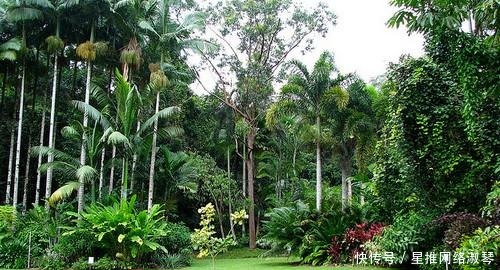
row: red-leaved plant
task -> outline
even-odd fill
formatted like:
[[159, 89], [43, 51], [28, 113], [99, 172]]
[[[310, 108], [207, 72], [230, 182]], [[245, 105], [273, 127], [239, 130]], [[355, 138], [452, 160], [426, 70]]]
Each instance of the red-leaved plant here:
[[336, 236], [334, 236], [331, 241], [331, 243], [328, 250], [328, 254], [331, 259], [332, 263], [339, 263], [341, 260], [342, 245], [342, 241], [340, 237]]
[[354, 254], [364, 252], [362, 245], [367, 242], [373, 239], [374, 236], [381, 234], [384, 228], [384, 224], [380, 223], [366, 224], [368, 223], [360, 223], [362, 224], [357, 224], [352, 228], [347, 229], [344, 235], [344, 245], [346, 253], [349, 254], [351, 259], [356, 255]]

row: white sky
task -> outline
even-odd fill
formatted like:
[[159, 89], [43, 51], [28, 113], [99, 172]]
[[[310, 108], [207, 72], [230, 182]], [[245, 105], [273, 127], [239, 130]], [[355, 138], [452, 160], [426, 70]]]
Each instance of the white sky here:
[[[419, 56], [423, 54], [423, 36], [415, 34], [409, 36], [404, 28], [395, 29], [386, 27], [386, 22], [397, 9], [389, 5], [389, 0], [300, 0], [304, 7], [314, 7], [320, 2], [326, 3], [337, 16], [337, 24], [330, 30], [325, 38], [319, 38], [314, 42], [315, 50], [308, 53], [306, 58], [298, 51], [290, 57], [299, 59], [311, 67], [324, 50], [328, 50], [334, 54], [337, 66], [341, 73], [355, 72], [366, 82], [384, 73], [389, 62], [397, 62], [401, 54], [409, 54], [413, 56]], [[204, 75], [204, 71], [201, 76], [207, 79], [207, 85], [214, 79], [208, 74]], [[193, 85], [195, 93], [204, 94], [200, 87]]]

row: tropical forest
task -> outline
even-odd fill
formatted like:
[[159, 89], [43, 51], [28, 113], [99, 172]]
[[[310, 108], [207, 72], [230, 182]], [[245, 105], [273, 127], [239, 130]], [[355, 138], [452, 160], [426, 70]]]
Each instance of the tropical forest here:
[[[351, 269], [492, 270], [500, 268], [500, 17], [500, 0], [38, 0], [0, 0], [0, 269], [183, 269], [344, 270]], [[382, 54], [410, 37], [420, 37], [421, 53], [400, 53], [368, 77], [362, 70], [375, 66], [368, 59]], [[402, 31], [403, 37], [392, 40], [360, 32], [372, 17], [383, 19], [382, 32]], [[388, 17], [368, 7], [374, 2], [386, 6]], [[356, 12], [347, 16], [335, 7], [350, 5]], [[353, 53], [348, 56], [336, 46], [344, 41]], [[341, 29], [359, 29], [343, 31], [347, 38], [330, 38]], [[345, 68], [345, 62], [358, 67]]]

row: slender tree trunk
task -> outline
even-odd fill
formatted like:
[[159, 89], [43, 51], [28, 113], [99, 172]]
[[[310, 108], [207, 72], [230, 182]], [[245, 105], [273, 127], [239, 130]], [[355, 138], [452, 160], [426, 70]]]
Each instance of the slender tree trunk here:
[[127, 200], [128, 190], [128, 158], [124, 157], [123, 159], [122, 157], [122, 176], [121, 183], [122, 181], [121, 192], [121, 197], [123, 200]]
[[[86, 87], [85, 92], [85, 101], [84, 101], [87, 106], [90, 104], [90, 90], [91, 80], [92, 66], [92, 62], [89, 60], [87, 63]], [[84, 187], [85, 185], [83, 177], [79, 179], [80, 186], [79, 184], [77, 199], [78, 197], [78, 213], [81, 213], [83, 211], [84, 201]], [[86, 165], [86, 160], [87, 136], [85, 131], [83, 131], [82, 138], [80, 158], [80, 162], [81, 166]], [[85, 108], [83, 120], [83, 126], [84, 130], [88, 127], [88, 112]], [[90, 42], [93, 43], [94, 41], [94, 37], [95, 25], [94, 21], [92, 21], [90, 37]]]
[[318, 115], [316, 119], [317, 136], [316, 139], [316, 210], [321, 213], [322, 193], [322, 175], [321, 168], [322, 170], [321, 159], [321, 146], [320, 141], [321, 135], [321, 131], [320, 116]]
[[[231, 199], [232, 201], [231, 190], [231, 180], [230, 161], [230, 149], [228, 145], [227, 152], [227, 166], [228, 186], [228, 196], [229, 200], [228, 201], [229, 215], [231, 215], [232, 211], [232, 204]], [[234, 223], [232, 219], [231, 218], [229, 219], [230, 223], [230, 229], [233, 239], [236, 240], [236, 234], [234, 228]]]
[[[52, 83], [51, 104], [50, 118], [49, 127], [49, 143], [48, 147], [51, 149], [55, 148], [55, 115], [55, 110], [57, 95], [58, 59], [58, 55], [56, 52], [54, 55], [53, 79]], [[46, 179], [46, 183], [45, 198], [47, 199], [50, 197], [52, 190], [52, 183], [53, 171], [50, 166], [47, 170]], [[54, 157], [53, 153], [49, 153], [48, 158], [48, 163], [54, 162]], [[46, 199], [45, 206], [48, 210], [49, 204]]]
[[[34, 203], [36, 207], [39, 204], [40, 192], [41, 177], [41, 173], [39, 170], [40, 166], [41, 168], [42, 160], [42, 156], [40, 152], [38, 155], [37, 169], [36, 186], [35, 195], [35, 199]], [[42, 115], [40, 133], [40, 138], [39, 143], [40, 147], [42, 147], [44, 142], [45, 124], [46, 113], [45, 106], [45, 102], [46, 96], [45, 94], [44, 99]]]
[[101, 151], [100, 171], [99, 176], [98, 199], [101, 200], [102, 200], [102, 193], [104, 182], [104, 170], [105, 152], [105, 148], [104, 145]]
[[25, 84], [26, 76], [26, 67], [24, 59], [23, 62], [23, 67], [21, 85], [21, 89], [19, 106], [18, 125], [17, 133], [16, 152], [14, 172], [14, 180], [13, 197], [13, 201], [12, 203], [15, 208], [18, 202], [18, 195], [20, 167], [20, 161], [21, 163], [20, 157], [21, 151], [22, 129], [23, 123], [24, 101]]
[[246, 183], [247, 177], [246, 172], [246, 163], [247, 159], [246, 148], [246, 139], [244, 136], [243, 141], [243, 163], [242, 182], [242, 189], [243, 197], [245, 198], [247, 197], [246, 188]]
[[[137, 153], [134, 151], [132, 163], [131, 178], [130, 176], [131, 180], [130, 188], [131, 192], [134, 192], [135, 182], [135, 173], [137, 165], [137, 161], [138, 157]], [[141, 125], [141, 121], [137, 121], [137, 125], [136, 132], [138, 133], [140, 129]]]
[[112, 155], [111, 160], [112, 164], [111, 165], [110, 172], [109, 185], [108, 194], [111, 195], [114, 187], [114, 168], [115, 168], [114, 164], [114, 160], [116, 156], [116, 147], [114, 144], [112, 147]]
[[[242, 184], [242, 189], [243, 197], [245, 198], [247, 197], [246, 190], [246, 159], [247, 161], [246, 154], [246, 138], [247, 137], [243, 136], [243, 152], [242, 150], [243, 156], [243, 161]], [[244, 237], [246, 233], [245, 225], [243, 222], [242, 227], [242, 237]]]
[[11, 189], [12, 173], [13, 169], [14, 149], [15, 137], [15, 133], [14, 128], [12, 128], [11, 133], [10, 143], [9, 158], [8, 165], [7, 184], [6, 191], [5, 204], [10, 204]]
[[349, 191], [349, 182], [348, 178], [350, 177], [351, 172], [351, 168], [349, 160], [349, 158], [342, 154], [340, 163], [342, 179], [342, 211], [344, 211], [350, 206]]
[[26, 167], [24, 180], [23, 199], [23, 204], [22, 202], [23, 208], [23, 212], [26, 212], [27, 208], [28, 195], [29, 181], [30, 166], [31, 154], [30, 156], [31, 148], [31, 135], [28, 140], [28, 151], [26, 159]]
[[[157, 139], [158, 123], [158, 119], [156, 119], [154, 125], [153, 131], [152, 146], [150, 164], [149, 178], [148, 199], [148, 211], [151, 209], [153, 201], [154, 183], [155, 166], [156, 158]], [[158, 91], [156, 96], [155, 113], [156, 115], [159, 111], [160, 93], [159, 91]]]
[[247, 167], [248, 197], [250, 202], [249, 209], [249, 221], [248, 219], [249, 225], [249, 249], [256, 249], [256, 238], [255, 215], [255, 210], [254, 187], [254, 152], [253, 152], [256, 133], [255, 127], [251, 126], [247, 138], [248, 156], [247, 163]]

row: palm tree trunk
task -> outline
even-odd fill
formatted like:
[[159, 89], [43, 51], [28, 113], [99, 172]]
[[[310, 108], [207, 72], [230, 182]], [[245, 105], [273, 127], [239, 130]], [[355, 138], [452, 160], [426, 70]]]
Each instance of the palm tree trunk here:
[[[58, 63], [58, 55], [56, 52], [54, 56], [53, 78], [52, 82], [51, 105], [50, 117], [49, 128], [49, 143], [48, 148], [55, 148], [55, 111], [57, 91]], [[47, 171], [46, 180], [46, 184], [45, 197], [46, 199], [50, 197], [52, 188], [52, 181], [53, 171], [50, 166]], [[53, 153], [49, 153], [48, 158], [48, 163], [54, 162], [54, 157]], [[48, 209], [49, 208], [48, 199], [45, 204], [45, 206]], [[41, 134], [41, 145], [43, 145], [43, 139]]]
[[5, 204], [10, 204], [11, 188], [12, 175], [12, 171], [14, 155], [14, 151], [15, 135], [14, 128], [12, 128], [11, 133], [10, 145], [9, 158], [8, 165], [7, 184], [6, 191]]
[[29, 137], [28, 146], [28, 151], [26, 159], [26, 165], [24, 181], [23, 198], [23, 204], [22, 202], [23, 208], [23, 212], [26, 212], [27, 206], [28, 194], [29, 180], [30, 166], [31, 154], [30, 156], [31, 148], [31, 136]]
[[[133, 192], [135, 185], [135, 173], [137, 165], [137, 161], [138, 157], [137, 153], [134, 151], [132, 164], [131, 177], [130, 176], [131, 180], [130, 188], [131, 192]], [[137, 125], [136, 132], [138, 133], [140, 129], [141, 126], [141, 122], [139, 121], [137, 121]]]
[[[90, 89], [92, 68], [92, 64], [90, 60], [87, 63], [86, 90], [85, 88], [85, 104], [88, 106], [90, 102]], [[78, 213], [81, 213], [83, 211], [84, 201], [84, 178], [79, 179], [80, 185], [79, 184], [77, 199], [78, 197]], [[85, 130], [82, 135], [81, 151], [80, 156], [80, 163], [82, 167], [86, 164], [86, 160], [87, 136]], [[83, 120], [83, 125], [84, 131], [88, 126], [88, 112], [85, 108]], [[93, 43], [94, 41], [94, 33], [95, 25], [94, 21], [92, 21], [90, 37], [90, 42]]]
[[109, 186], [108, 189], [108, 195], [112, 195], [111, 194], [113, 190], [114, 184], [114, 160], [116, 156], [116, 147], [114, 144], [112, 147], [112, 153], [111, 162], [112, 162], [110, 170]]
[[255, 210], [254, 187], [254, 151], [253, 153], [255, 139], [256, 135], [256, 127], [250, 124], [250, 129], [247, 138], [248, 155], [247, 164], [247, 168], [248, 196], [250, 204], [249, 205], [249, 218], [248, 222], [249, 230], [249, 249], [256, 249], [256, 238], [255, 215]]
[[[158, 119], [156, 119], [154, 125], [153, 131], [152, 146], [150, 164], [149, 178], [148, 199], [148, 211], [151, 209], [153, 201], [154, 183], [155, 164], [156, 160], [157, 137], [158, 125]], [[155, 109], [155, 114], [159, 113], [160, 92], [158, 91], [157, 93]]]
[[316, 210], [321, 213], [322, 193], [322, 189], [321, 160], [321, 146], [320, 142], [321, 132], [320, 117], [319, 114], [316, 118], [317, 137], [316, 138]]
[[98, 198], [100, 201], [102, 198], [102, 193], [104, 182], [104, 170], [105, 152], [105, 148], [104, 145], [101, 151], [100, 171], [99, 177]]
[[[45, 103], [46, 95], [44, 95], [44, 101], [42, 107], [43, 105], [42, 117], [40, 131], [40, 138], [39, 143], [40, 147], [42, 147], [44, 142], [45, 124], [46, 112], [45, 107]], [[36, 207], [39, 203], [40, 190], [41, 178], [41, 172], [37, 169], [36, 186], [35, 195], [35, 199], [34, 203]], [[38, 157], [37, 168], [41, 168], [40, 167], [42, 163], [42, 156], [39, 152]]]
[[351, 170], [350, 165], [349, 158], [342, 154], [340, 163], [342, 179], [342, 211], [344, 211], [350, 206], [349, 191], [349, 182], [348, 178], [350, 177]]
[[122, 157], [122, 177], [121, 182], [122, 180], [121, 193], [121, 199], [123, 200], [127, 200], [128, 190], [128, 158], [124, 157], [123, 159]]
[[20, 167], [21, 142], [22, 138], [23, 115], [24, 107], [24, 95], [25, 89], [26, 71], [26, 67], [24, 59], [23, 62], [23, 68], [21, 84], [20, 102], [19, 108], [18, 123], [17, 136], [16, 149], [16, 153], [14, 171], [14, 178], [13, 199], [12, 204], [14, 207], [17, 205], [18, 201], [19, 175]]

